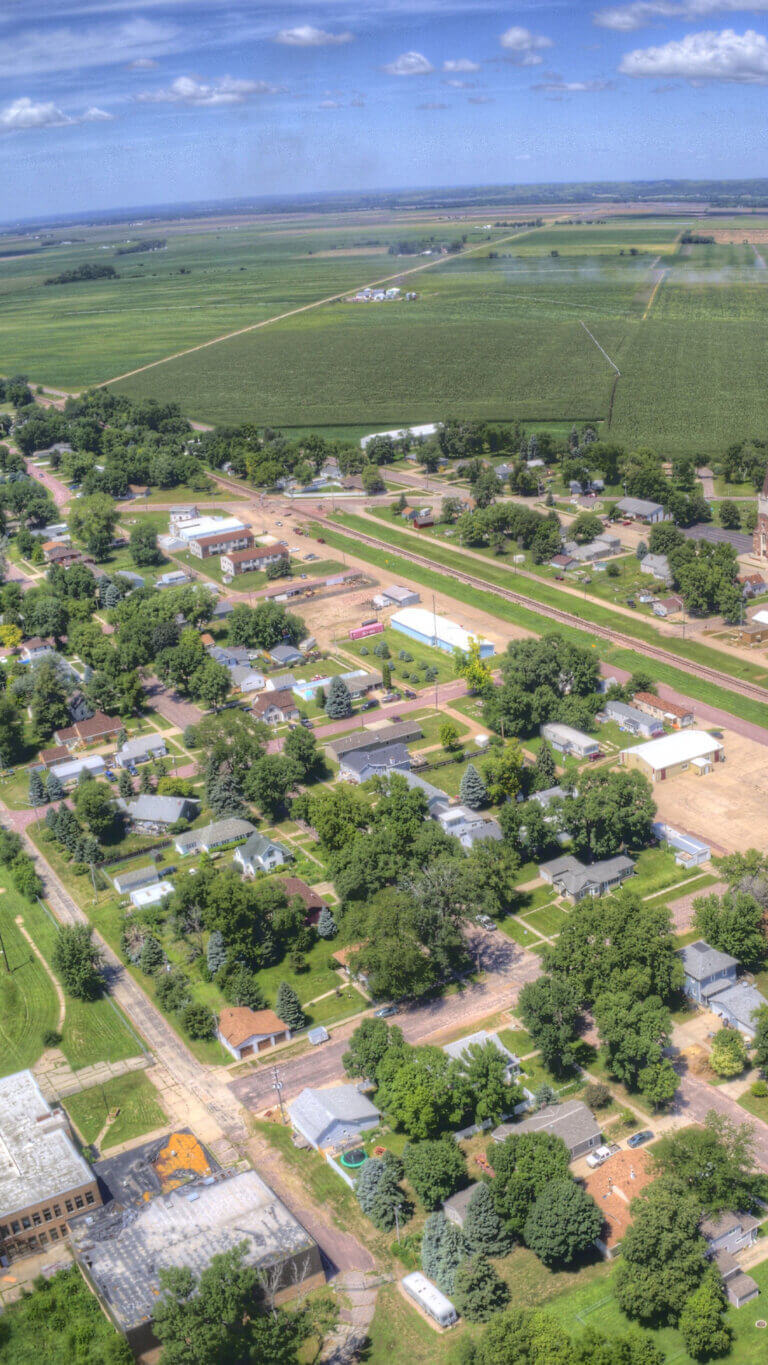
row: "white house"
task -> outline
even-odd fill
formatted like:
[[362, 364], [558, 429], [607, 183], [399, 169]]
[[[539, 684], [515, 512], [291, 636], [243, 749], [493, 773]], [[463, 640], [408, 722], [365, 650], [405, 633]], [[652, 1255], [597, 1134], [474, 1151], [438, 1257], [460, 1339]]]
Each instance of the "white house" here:
[[267, 872], [285, 864], [287, 860], [286, 852], [281, 845], [267, 838], [258, 832], [254, 832], [243, 845], [239, 846], [235, 851], [234, 860], [241, 868], [245, 875], [253, 876], [259, 871]]

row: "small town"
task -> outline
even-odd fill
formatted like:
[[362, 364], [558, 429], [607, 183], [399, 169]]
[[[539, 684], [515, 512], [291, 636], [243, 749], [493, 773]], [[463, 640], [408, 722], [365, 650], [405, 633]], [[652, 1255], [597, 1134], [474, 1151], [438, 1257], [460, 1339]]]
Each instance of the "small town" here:
[[0, 220], [0, 1365], [765, 1365], [768, 1359], [768, 171], [763, 130], [768, 79], [768, 0], [506, 0], [261, 4], [195, 0], [26, 0], [1, 15], [0, 165], [7, 190]]

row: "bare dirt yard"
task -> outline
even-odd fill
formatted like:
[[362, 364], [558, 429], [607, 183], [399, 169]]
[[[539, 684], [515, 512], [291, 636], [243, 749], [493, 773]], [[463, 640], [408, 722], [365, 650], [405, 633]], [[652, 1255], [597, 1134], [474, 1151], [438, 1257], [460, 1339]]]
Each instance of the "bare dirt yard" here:
[[765, 760], [765, 747], [730, 730], [723, 730], [726, 761], [715, 766], [710, 774], [697, 778], [689, 771], [654, 785], [654, 793], [660, 818], [709, 842], [715, 853], [768, 847], [768, 767]]

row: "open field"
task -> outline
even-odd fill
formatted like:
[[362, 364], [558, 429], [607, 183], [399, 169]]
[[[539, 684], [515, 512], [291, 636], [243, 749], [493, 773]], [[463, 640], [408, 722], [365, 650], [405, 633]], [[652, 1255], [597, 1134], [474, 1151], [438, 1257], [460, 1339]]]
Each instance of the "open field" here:
[[166, 1116], [158, 1101], [156, 1089], [142, 1072], [118, 1077], [71, 1096], [66, 1101], [66, 1107], [85, 1144], [93, 1143], [105, 1127], [111, 1115], [118, 1111], [99, 1145], [104, 1149], [115, 1146], [165, 1125]]

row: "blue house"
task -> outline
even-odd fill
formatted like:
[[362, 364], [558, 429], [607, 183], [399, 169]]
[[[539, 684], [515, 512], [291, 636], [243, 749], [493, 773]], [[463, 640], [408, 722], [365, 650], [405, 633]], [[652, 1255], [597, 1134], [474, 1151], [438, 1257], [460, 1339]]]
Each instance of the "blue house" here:
[[737, 982], [739, 962], [731, 955], [712, 948], [703, 940], [697, 940], [680, 950], [679, 955], [683, 963], [685, 974], [684, 993], [700, 1004], [708, 1006], [711, 997]]

